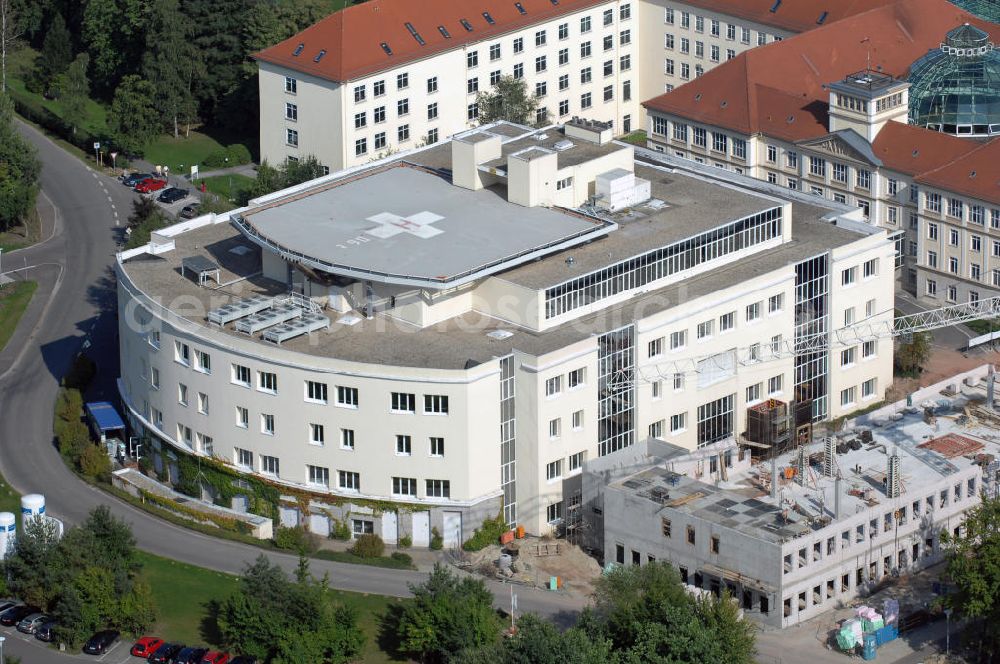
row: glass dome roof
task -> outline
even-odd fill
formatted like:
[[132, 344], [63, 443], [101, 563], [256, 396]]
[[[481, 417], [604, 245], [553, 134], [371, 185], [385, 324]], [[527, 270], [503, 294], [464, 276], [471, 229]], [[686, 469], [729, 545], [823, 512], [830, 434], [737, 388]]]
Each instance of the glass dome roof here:
[[1000, 0], [950, 0], [953, 4], [968, 12], [981, 18], [996, 23], [1000, 23]]
[[1000, 135], [1000, 54], [989, 40], [989, 35], [975, 26], [965, 24], [949, 31], [940, 47], [930, 51], [910, 67], [909, 114], [911, 123], [946, 133], [964, 136], [981, 136]]

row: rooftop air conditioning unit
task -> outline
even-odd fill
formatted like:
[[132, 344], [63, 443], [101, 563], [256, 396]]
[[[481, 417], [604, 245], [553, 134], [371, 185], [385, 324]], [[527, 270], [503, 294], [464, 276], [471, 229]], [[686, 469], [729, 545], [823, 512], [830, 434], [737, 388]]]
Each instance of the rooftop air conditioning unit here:
[[561, 140], [553, 145], [553, 149], [554, 149], [558, 152], [566, 151], [573, 147], [574, 147], [574, 142], [567, 140]]

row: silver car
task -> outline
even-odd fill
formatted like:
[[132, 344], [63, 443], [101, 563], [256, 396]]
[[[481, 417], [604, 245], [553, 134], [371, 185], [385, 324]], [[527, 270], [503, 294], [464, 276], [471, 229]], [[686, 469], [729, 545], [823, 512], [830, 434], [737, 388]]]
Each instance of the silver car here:
[[21, 620], [17, 625], [18, 631], [29, 634], [34, 634], [39, 627], [51, 619], [48, 615], [41, 613], [33, 613]]

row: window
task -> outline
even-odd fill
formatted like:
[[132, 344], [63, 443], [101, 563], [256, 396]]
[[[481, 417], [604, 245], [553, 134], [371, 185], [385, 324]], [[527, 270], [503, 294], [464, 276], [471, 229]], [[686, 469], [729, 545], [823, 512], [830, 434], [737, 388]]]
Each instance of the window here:
[[746, 403], [752, 403], [760, 400], [761, 398], [762, 383], [757, 383], [746, 387]]
[[603, 65], [603, 75], [606, 76], [612, 75], [614, 70], [613, 67], [613, 60], [606, 60]]
[[841, 406], [845, 407], [854, 405], [856, 398], [856, 388], [852, 386], [841, 391]]
[[416, 496], [416, 478], [394, 477], [392, 479], [392, 494], [399, 496]]
[[870, 190], [871, 188], [871, 172], [864, 169], [858, 169], [856, 172], [856, 187], [861, 189]]
[[373, 114], [373, 120], [376, 124], [380, 123], [385, 122], [386, 118], [386, 106], [381, 106], [374, 109]]
[[337, 405], [345, 407], [357, 408], [358, 404], [358, 392], [357, 388], [341, 386], [337, 386]]
[[570, 390], [584, 385], [585, 381], [585, 368], [579, 368], [568, 373], [568, 386]]
[[729, 312], [719, 317], [719, 329], [720, 333], [732, 330], [735, 326], [735, 312]]
[[784, 293], [779, 293], [769, 297], [768, 303], [768, 307], [769, 313], [774, 313], [782, 310], [784, 303]]
[[686, 420], [687, 412], [673, 415], [670, 418], [670, 429], [671, 433], [676, 433], [686, 429]]
[[955, 257], [949, 257], [949, 271], [954, 274], [958, 274], [959, 268], [959, 260]]
[[862, 389], [861, 391], [863, 399], [868, 399], [876, 397], [877, 385], [877, 378], [870, 378], [862, 383]]
[[845, 367], [852, 366], [856, 360], [856, 347], [852, 347], [841, 350], [840, 366]]
[[478, 66], [478, 51], [470, 51], [466, 53], [467, 61], [467, 68], [474, 68]]
[[427, 497], [440, 498], [450, 498], [450, 480], [436, 480], [428, 479], [425, 483]]
[[328, 403], [328, 387], [326, 383], [311, 381], [306, 381], [306, 400], [311, 402], [320, 403]]
[[409, 124], [405, 124], [399, 126], [397, 130], [397, 137], [399, 142], [403, 142], [409, 140], [410, 134]]
[[603, 93], [603, 98], [605, 102], [611, 101], [614, 96], [614, 90], [613, 86], [609, 85], [604, 88]]
[[276, 394], [277, 390], [277, 377], [275, 373], [259, 371], [258, 374], [258, 383], [257, 387], [258, 391], [266, 392], [272, 394]]
[[321, 424], [310, 423], [309, 426], [309, 436], [310, 434], [309, 442], [314, 445], [324, 445], [325, 441], [325, 433], [324, 426]]
[[409, 107], [408, 100], [404, 98], [397, 101], [397, 116], [402, 117], [408, 115], [409, 111]]
[[408, 88], [408, 73], [404, 72], [404, 73], [397, 74], [397, 90], [402, 90]]
[[292, 103], [285, 103], [285, 119], [292, 121], [297, 121], [297, 105]]
[[670, 349], [674, 350], [682, 348], [686, 346], [687, 338], [687, 332], [685, 329], [680, 331], [672, 332], [670, 335]]
[[547, 57], [543, 55], [536, 57], [535, 62], [535, 69], [536, 73], [543, 72], [547, 70]]
[[299, 143], [299, 135], [297, 130], [290, 129], [286, 129], [286, 144], [293, 147], [297, 147]]
[[592, 93], [588, 92], [581, 95], [581, 109], [589, 109], [592, 105]]
[[749, 28], [743, 27], [741, 30], [741, 42], [745, 44], [750, 44], [750, 37], [751, 33]]
[[825, 168], [826, 164], [825, 160], [819, 157], [811, 156], [809, 158], [810, 165], [809, 170], [810, 174], [822, 177], [825, 176]]
[[379, 97], [385, 94], [385, 80], [380, 80], [373, 83], [373, 97]]
[[443, 457], [445, 452], [445, 445], [444, 438], [440, 437], [430, 437], [430, 456], [437, 457]]
[[959, 232], [955, 229], [949, 229], [949, 244], [952, 246], [959, 246]]
[[558, 522], [561, 518], [562, 502], [549, 504], [546, 508], [546, 516], [548, 523], [553, 523]]
[[251, 373], [250, 368], [242, 365], [232, 364], [231, 367], [231, 383], [246, 387], [250, 387]]
[[573, 430], [580, 430], [583, 428], [584, 414], [584, 410], [579, 410], [572, 413], [572, 426]]
[[871, 340], [863, 342], [862, 347], [862, 357], [866, 358], [875, 356], [876, 352], [876, 343], [874, 340]]
[[273, 414], [261, 414], [260, 418], [261, 424], [261, 433], [267, 435], [274, 435], [275, 431], [275, 420]]
[[198, 395], [198, 412], [205, 415], [209, 415], [209, 398], [207, 394], [199, 392]]
[[749, 322], [757, 320], [760, 318], [761, 302], [756, 302], [746, 306], [746, 321]]
[[411, 436], [399, 434], [400, 435], [396, 435], [396, 455], [401, 456], [410, 456], [412, 453], [412, 441]]
[[568, 469], [570, 473], [581, 468], [584, 462], [585, 458], [585, 452], [581, 451], [570, 456], [568, 460]]
[[236, 406], [236, 426], [246, 429], [248, 428], [249, 416], [249, 412], [247, 408], [240, 406]]
[[523, 43], [523, 38], [519, 37], [513, 40], [513, 52], [516, 54], [522, 52], [524, 48]]
[[686, 54], [690, 52], [690, 40], [687, 38], [681, 37], [680, 51]]
[[778, 375], [772, 377], [768, 379], [768, 394], [776, 394], [781, 392], [783, 388], [783, 375]]
[[188, 406], [188, 389], [186, 385], [182, 384], [178, 384], [178, 403], [184, 406]]
[[[338, 487], [343, 490], [352, 491], [360, 491], [360, 480], [359, 473], [355, 472], [340, 470], [338, 473]], [[355, 524], [359, 523], [356, 519]]]
[[937, 252], [933, 251], [928, 251], [927, 254], [928, 267], [936, 268], [938, 264], [937, 257]]
[[686, 526], [686, 540], [689, 545], [696, 545], [696, 535], [694, 527], [690, 526]]
[[735, 395], [729, 395], [714, 401], [698, 406], [697, 443], [699, 447], [732, 437], [734, 428], [734, 409]]
[[355, 431], [352, 429], [340, 429], [340, 445], [341, 449], [350, 450], [355, 450]]
[[714, 324], [714, 320], [709, 320], [698, 324], [697, 329], [697, 338], [700, 339], [711, 337], [713, 333]]
[[410, 393], [391, 392], [391, 411], [402, 413], [415, 413], [415, 395]]
[[549, 438], [554, 439], [559, 438], [561, 433], [561, 418], [556, 418], [549, 421]]
[[261, 463], [261, 472], [266, 475], [277, 476], [280, 474], [279, 469], [279, 459], [273, 456], [261, 455], [260, 459]]
[[556, 376], [546, 380], [545, 387], [545, 392], [546, 396], [551, 396], [558, 395], [562, 390], [562, 376]]
[[863, 277], [866, 278], [877, 276], [878, 272], [878, 259], [874, 258], [867, 261], [863, 264]]
[[309, 484], [329, 488], [329, 469], [325, 467], [307, 465], [307, 480]]
[[928, 211], [939, 213], [941, 212], [941, 195], [936, 193], [928, 192], [925, 195], [925, 206]]
[[175, 361], [186, 366], [190, 366], [190, 349], [188, 345], [179, 341], [175, 341]]
[[663, 434], [664, 420], [658, 420], [658, 421], [651, 423], [648, 428], [648, 433], [649, 437], [654, 438], [661, 438]]
[[251, 451], [239, 448], [234, 448], [234, 457], [236, 465], [237, 465], [245, 469], [253, 469], [254, 466], [253, 461], [253, 454]]
[[297, 80], [293, 78], [289, 77], [285, 77], [285, 89], [286, 93], [295, 94], [297, 93]]
[[703, 128], [697, 127], [693, 127], [693, 144], [697, 146], [702, 148], [706, 147], [707, 143], [707, 131]]
[[367, 116], [366, 112], [363, 112], [355, 114], [354, 119], [354, 125], [356, 129], [360, 129], [367, 126]]
[[355, 150], [356, 156], [360, 156], [366, 154], [368, 150], [367, 145], [367, 138], [360, 138], [355, 141]]
[[845, 286], [852, 284], [856, 282], [857, 269], [856, 267], [853, 267], [842, 270], [842, 285]]
[[619, 42], [621, 46], [625, 46], [631, 43], [631, 30], [627, 29], [623, 30], [619, 33]]
[[541, 98], [547, 95], [547, 82], [543, 81], [540, 81], [535, 83], [535, 97]]
[[562, 459], [548, 463], [546, 466], [546, 480], [554, 480], [560, 478], [562, 475]]
[[467, 106], [467, 119], [471, 121], [477, 119], [479, 112], [479, 108], [477, 103], [472, 103]]
[[684, 385], [685, 381], [684, 374], [678, 373], [673, 374], [672, 381], [672, 386], [674, 391], [681, 391], [684, 389]]

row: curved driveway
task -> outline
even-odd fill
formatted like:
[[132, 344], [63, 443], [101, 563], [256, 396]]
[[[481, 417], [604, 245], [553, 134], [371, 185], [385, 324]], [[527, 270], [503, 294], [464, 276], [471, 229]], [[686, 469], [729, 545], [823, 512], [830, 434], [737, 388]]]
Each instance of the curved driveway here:
[[[28, 264], [28, 278], [39, 281], [37, 295], [0, 361], [0, 473], [21, 493], [37, 492], [45, 494], [48, 512], [70, 524], [80, 522], [95, 505], [107, 504], [115, 514], [130, 523], [140, 548], [165, 557], [224, 572], [238, 573], [262, 551], [249, 545], [213, 538], [160, 520], [85, 484], [66, 468], [52, 442], [52, 409], [59, 382], [74, 355], [89, 341], [88, 353], [98, 361], [99, 377], [88, 398], [113, 397], [114, 380], [118, 373], [114, 284], [111, 270], [115, 249], [115, 210], [123, 225], [135, 195], [112, 178], [97, 173], [28, 126], [20, 126], [23, 135], [37, 147], [43, 163], [42, 190], [58, 212], [54, 235], [40, 244], [2, 257], [2, 268], [8, 271]], [[314, 560], [311, 565], [316, 574], [328, 573], [332, 588], [397, 596], [409, 595], [407, 584], [425, 580], [426, 574]], [[565, 595], [518, 587], [519, 611], [534, 611], [565, 623], [572, 620], [583, 602]], [[19, 654], [20, 648], [29, 648], [31, 662], [48, 661], [48, 655], [19, 639], [9, 638], [5, 644], [7, 654]], [[270, 552], [266, 555], [289, 570], [295, 569], [295, 556]], [[498, 606], [509, 606], [509, 587], [492, 584]]]

